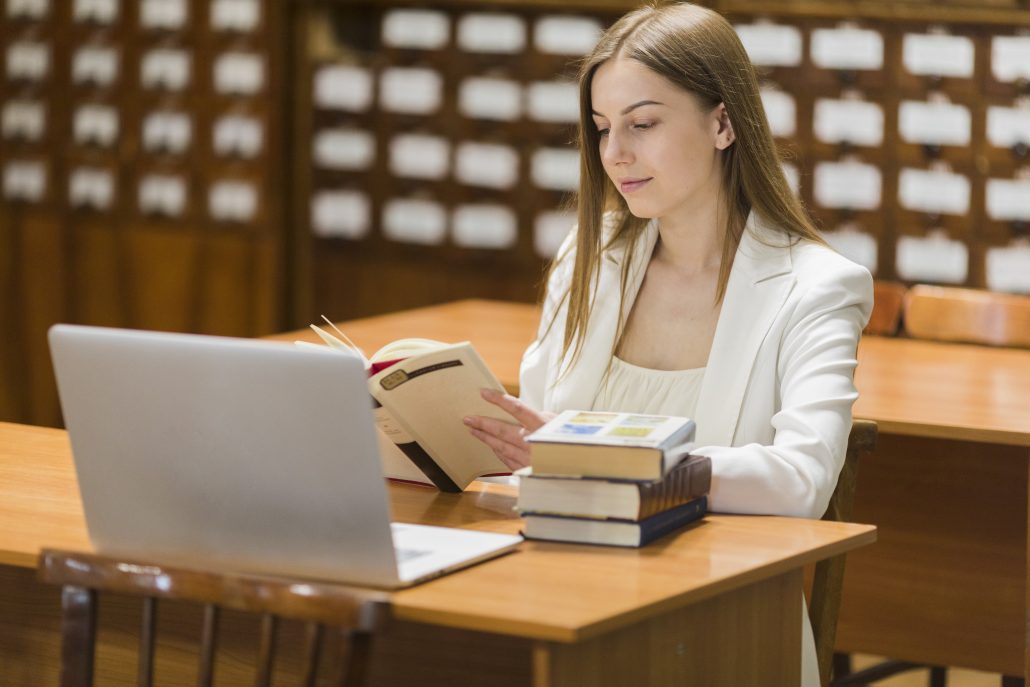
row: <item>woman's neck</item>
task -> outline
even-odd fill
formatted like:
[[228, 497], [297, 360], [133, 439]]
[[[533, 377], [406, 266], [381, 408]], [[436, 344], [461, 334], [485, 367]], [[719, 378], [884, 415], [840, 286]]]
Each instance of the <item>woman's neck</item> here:
[[658, 220], [659, 241], [655, 249], [654, 258], [660, 260], [685, 274], [695, 274], [714, 269], [718, 269], [722, 261], [725, 233], [719, 222], [720, 214], [717, 210], [717, 204], [713, 202], [692, 212], [682, 212], [673, 217], [665, 217]]

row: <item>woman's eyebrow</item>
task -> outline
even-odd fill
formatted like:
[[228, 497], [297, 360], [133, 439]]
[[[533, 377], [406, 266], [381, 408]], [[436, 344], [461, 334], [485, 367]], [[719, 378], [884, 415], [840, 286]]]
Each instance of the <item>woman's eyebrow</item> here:
[[[643, 100], [630, 105], [623, 109], [620, 114], [625, 115], [637, 108], [647, 105], [664, 105], [663, 103], [651, 100]], [[605, 116], [593, 110], [590, 112], [595, 116], [603, 117]]]

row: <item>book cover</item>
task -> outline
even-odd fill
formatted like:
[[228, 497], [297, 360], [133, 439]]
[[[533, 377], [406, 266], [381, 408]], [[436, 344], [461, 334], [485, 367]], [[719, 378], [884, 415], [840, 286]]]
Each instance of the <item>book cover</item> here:
[[628, 547], [633, 548], [643, 546], [686, 525], [701, 519], [707, 511], [707, 497], [703, 496], [640, 521], [612, 520], [602, 520], [553, 515], [525, 514], [524, 537], [531, 539]]

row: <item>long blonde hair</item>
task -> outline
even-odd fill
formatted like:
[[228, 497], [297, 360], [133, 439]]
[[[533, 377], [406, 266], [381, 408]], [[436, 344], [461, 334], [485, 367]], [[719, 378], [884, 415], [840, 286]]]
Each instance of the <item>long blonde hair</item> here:
[[[623, 312], [629, 265], [633, 262], [635, 241], [650, 220], [634, 217], [603, 169], [599, 148], [599, 133], [592, 120], [591, 86], [594, 75], [601, 64], [617, 57], [634, 59], [694, 96], [705, 113], [724, 102], [736, 141], [720, 153], [722, 160], [723, 251], [715, 302], [724, 297], [733, 258], [751, 210], [793, 238], [823, 242], [786, 180], [761, 101], [757, 78], [747, 53], [732, 26], [717, 12], [687, 3], [643, 7], [626, 14], [605, 32], [591, 54], [584, 59], [579, 74], [580, 115], [578, 133], [581, 172], [577, 206], [578, 222], [572, 278], [568, 293], [568, 313], [564, 330], [563, 359], [573, 349], [573, 362], [580, 352], [587, 327], [592, 296], [604, 250], [617, 243], [624, 243], [627, 253], [623, 264], [619, 322], [624, 322]], [[603, 246], [605, 211], [615, 230]]]

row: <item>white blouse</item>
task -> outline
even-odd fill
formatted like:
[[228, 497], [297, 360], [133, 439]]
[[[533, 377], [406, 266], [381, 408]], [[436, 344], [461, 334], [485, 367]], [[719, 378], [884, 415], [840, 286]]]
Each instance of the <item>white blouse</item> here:
[[615, 357], [608, 375], [598, 392], [591, 409], [598, 411], [613, 411], [688, 417], [694, 417], [706, 368], [666, 371], [636, 366]]

